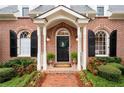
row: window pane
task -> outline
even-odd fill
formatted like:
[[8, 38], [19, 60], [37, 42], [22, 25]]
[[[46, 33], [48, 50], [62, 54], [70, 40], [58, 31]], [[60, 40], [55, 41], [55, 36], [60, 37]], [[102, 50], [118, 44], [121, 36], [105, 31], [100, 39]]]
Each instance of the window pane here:
[[29, 8], [27, 7], [23, 7], [22, 12], [23, 17], [24, 16], [28, 16], [29, 12]]
[[97, 31], [95, 38], [96, 38], [95, 41], [95, 51], [97, 55], [105, 55], [106, 53], [106, 41], [105, 37], [106, 39], [106, 34], [104, 32], [100, 31], [98, 33]]
[[97, 7], [97, 15], [100, 16], [104, 15], [104, 7]]

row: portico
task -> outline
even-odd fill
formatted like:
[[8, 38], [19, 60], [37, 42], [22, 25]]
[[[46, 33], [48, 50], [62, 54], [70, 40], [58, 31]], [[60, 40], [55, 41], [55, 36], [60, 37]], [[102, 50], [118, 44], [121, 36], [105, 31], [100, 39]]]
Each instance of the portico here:
[[[53, 31], [48, 29], [55, 27], [60, 24], [56, 30], [54, 28], [54, 30], [56, 34], [59, 29], [68, 29], [66, 30], [70, 33], [74, 33], [75, 31], [75, 34], [67, 34], [72, 38], [69, 38], [69, 45], [68, 43], [69, 49], [69, 54], [73, 49], [76, 50], [78, 56], [77, 59], [78, 60], [77, 65], [77, 70], [80, 71], [82, 67], [85, 71], [86, 67], [87, 59], [87, 37], [86, 24], [88, 23], [89, 19], [89, 18], [70, 9], [64, 6], [59, 6], [47, 12], [34, 18], [34, 22], [37, 26], [38, 45], [37, 62], [37, 70], [39, 71], [44, 70], [42, 71], [47, 70], [48, 67], [47, 60], [48, 46], [47, 46], [49, 42], [47, 42], [47, 38], [48, 38], [49, 31]], [[56, 49], [57, 47], [56, 41], [56, 37], [54, 33], [54, 42], [56, 42], [51, 45], [52, 52], [53, 50], [55, 54], [55, 57], [57, 57]], [[72, 49], [71, 50], [71, 45], [73, 48], [73, 45], [75, 45], [77, 46]], [[70, 31], [69, 27], [72, 28], [76, 29], [75, 30], [71, 29]], [[77, 39], [77, 41], [74, 40], [74, 37], [78, 38]], [[74, 43], [70, 42], [72, 41], [76, 41]], [[53, 40], [53, 38], [50, 38], [51, 39]], [[52, 33], [51, 36], [52, 37]], [[67, 41], [67, 38], [66, 39]], [[50, 47], [50, 44], [49, 45]], [[69, 56], [70, 58], [70, 55]], [[70, 60], [69, 61], [70, 63]]]

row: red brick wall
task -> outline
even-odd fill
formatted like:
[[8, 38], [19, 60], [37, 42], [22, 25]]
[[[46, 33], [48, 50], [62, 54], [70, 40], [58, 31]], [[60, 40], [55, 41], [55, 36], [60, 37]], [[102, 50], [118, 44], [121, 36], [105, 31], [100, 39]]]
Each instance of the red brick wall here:
[[12, 30], [16, 32], [17, 33], [22, 30], [24, 29], [30, 32], [34, 31], [35, 29], [36, 31], [36, 27], [34, 23], [33, 25], [33, 21], [29, 18], [19, 18], [18, 20], [12, 21], [0, 21], [0, 62], [4, 62], [8, 60], [9, 58], [10, 60], [10, 35], [9, 30]]
[[56, 40], [55, 42], [56, 31], [61, 28], [65, 28], [68, 29], [68, 30], [70, 34], [70, 51], [73, 52], [77, 52], [77, 43], [76, 39], [77, 33], [76, 28], [73, 27], [67, 24], [62, 22], [62, 23], [59, 24], [47, 30], [47, 36], [50, 37], [50, 41], [47, 42], [47, 53], [54, 53], [55, 55], [56, 51]]
[[[12, 21], [0, 21], [0, 62], [4, 62], [9, 59], [10, 59], [10, 49], [9, 30], [13, 30], [17, 33], [23, 29], [25, 29], [30, 32], [34, 31], [35, 29], [36, 31], [36, 26], [30, 18], [19, 18], [18, 20]], [[97, 18], [91, 21], [87, 24], [87, 29], [90, 29], [94, 31], [94, 32], [98, 30], [99, 29], [105, 29], [110, 34], [112, 30], [117, 30], [117, 56], [121, 57], [124, 61], [124, 20], [111, 20], [106, 17], [100, 18], [97, 17]], [[57, 30], [58, 29], [62, 27], [64, 27], [68, 29], [71, 34], [71, 51], [77, 51], [77, 40], [76, 42], [75, 37], [77, 32], [76, 29], [67, 24], [63, 23], [62, 23], [58, 24], [58, 25], [51, 28], [47, 30], [48, 35], [50, 35], [50, 40], [51, 41], [47, 42], [47, 52], [51, 52], [55, 53], [55, 34]], [[41, 43], [43, 49], [43, 36], [42, 38], [42, 42]]]
[[89, 22], [87, 26], [87, 29], [90, 29], [94, 31], [94, 32], [100, 29], [106, 29], [104, 30], [108, 31], [109, 35], [113, 30], [117, 30], [117, 56], [120, 57], [124, 60], [124, 20], [111, 20], [106, 17], [98, 17], [94, 20]]

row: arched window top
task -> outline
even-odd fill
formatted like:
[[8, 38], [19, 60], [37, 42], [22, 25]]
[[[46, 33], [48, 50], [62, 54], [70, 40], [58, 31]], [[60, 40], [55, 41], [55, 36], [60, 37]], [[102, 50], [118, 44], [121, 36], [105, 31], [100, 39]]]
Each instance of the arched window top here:
[[64, 28], [60, 28], [57, 32], [57, 35], [62, 35], [60, 36], [65, 35], [70, 35], [69, 31], [68, 30]]
[[29, 38], [30, 36], [29, 32], [25, 31], [20, 33], [20, 38]]
[[98, 30], [94, 33], [96, 34], [98, 34], [101, 35], [99, 34], [104, 35], [102, 34], [109, 36], [109, 34], [106, 30], [102, 29]]
[[100, 30], [96, 32], [95, 35], [95, 53], [98, 57], [98, 55], [103, 55], [101, 56], [105, 55], [108, 55], [108, 41], [109, 43], [108, 39], [109, 33], [108, 35], [107, 31], [103, 30]]
[[100, 31], [96, 33], [96, 37], [104, 37], [102, 38], [106, 37], [106, 33], [102, 31]]

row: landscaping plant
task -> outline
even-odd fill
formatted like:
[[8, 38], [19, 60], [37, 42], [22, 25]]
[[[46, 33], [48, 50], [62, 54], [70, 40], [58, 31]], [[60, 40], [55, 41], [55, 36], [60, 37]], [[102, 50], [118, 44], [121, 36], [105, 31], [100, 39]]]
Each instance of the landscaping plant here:
[[121, 70], [121, 71], [124, 76], [124, 66], [122, 64], [114, 63], [109, 63], [106, 65], [110, 65], [117, 68]]
[[108, 80], [115, 81], [119, 81], [121, 76], [121, 71], [117, 68], [110, 65], [102, 65], [98, 67], [98, 75]]
[[71, 55], [71, 59], [74, 64], [78, 63], [77, 62], [77, 52], [72, 52]]
[[79, 73], [79, 77], [82, 82], [83, 86], [86, 87], [92, 87], [93, 85], [93, 84], [87, 77], [87, 73], [86, 75], [85, 71], [80, 71]]
[[12, 77], [16, 76], [16, 74], [13, 68], [0, 68], [0, 83], [3, 82], [10, 80]]
[[52, 64], [55, 60], [55, 55], [52, 53], [48, 53], [47, 56], [47, 60], [49, 64]]
[[121, 63], [121, 58], [119, 57], [96, 57], [97, 60], [102, 62], [111, 63]]
[[89, 71], [95, 75], [97, 75], [98, 72], [97, 69], [98, 66], [105, 64], [104, 62], [99, 61], [94, 57], [90, 57], [88, 61], [88, 63], [87, 67]]
[[35, 59], [29, 58], [15, 58], [17, 59], [10, 60], [6, 63], [4, 65], [3, 63], [1, 67], [3, 68], [4, 67], [8, 68], [6, 67], [10, 67], [14, 68], [15, 72], [20, 76], [24, 75], [26, 73], [30, 73], [36, 70], [36, 63]]

